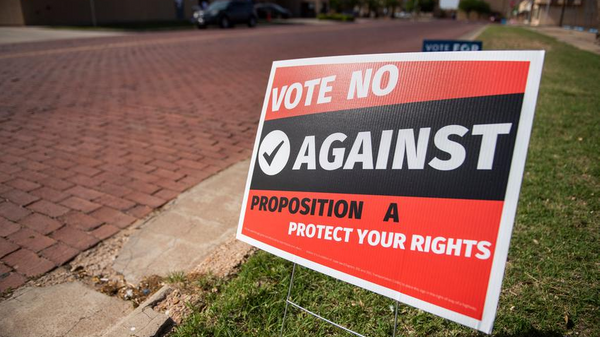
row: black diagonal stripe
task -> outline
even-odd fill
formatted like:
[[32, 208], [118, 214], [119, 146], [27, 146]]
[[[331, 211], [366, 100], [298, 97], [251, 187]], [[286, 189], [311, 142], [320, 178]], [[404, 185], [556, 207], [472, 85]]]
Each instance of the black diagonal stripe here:
[[[274, 130], [281, 130], [287, 134], [291, 143], [291, 156], [284, 170], [275, 176], [266, 176], [257, 165], [254, 169], [251, 189], [360, 194], [498, 200], [504, 199], [523, 98], [522, 94], [504, 95], [423, 102], [307, 115], [269, 121], [265, 122], [262, 137]], [[353, 170], [326, 171], [318, 165], [316, 170], [307, 170], [305, 165], [300, 171], [291, 170], [305, 136], [314, 135], [316, 139], [318, 157], [321, 142], [329, 135], [340, 131], [348, 136], [344, 144], [336, 143], [335, 147], [343, 147], [347, 157], [357, 132], [371, 131], [374, 157], [376, 158], [382, 130], [415, 129], [415, 134], [423, 127], [431, 127], [426, 163], [435, 157], [447, 160], [448, 154], [436, 148], [433, 139], [435, 132], [446, 125], [462, 125], [470, 130], [463, 138], [454, 135], [451, 139], [461, 143], [466, 150], [467, 156], [462, 166], [452, 171], [438, 171], [426, 164], [424, 170], [410, 170], [405, 167], [400, 170], [391, 170], [392, 154], [388, 161], [388, 170], [363, 170], [359, 163]], [[511, 133], [498, 137], [493, 169], [485, 171], [476, 169], [482, 137], [470, 135], [474, 124], [512, 123]], [[390, 149], [393, 155], [395, 147], [395, 136]]]

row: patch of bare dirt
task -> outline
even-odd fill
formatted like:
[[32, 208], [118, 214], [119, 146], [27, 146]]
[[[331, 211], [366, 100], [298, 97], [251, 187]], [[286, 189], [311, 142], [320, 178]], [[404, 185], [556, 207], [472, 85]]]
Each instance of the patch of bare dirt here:
[[226, 280], [235, 275], [239, 270], [240, 266], [256, 249], [242, 242], [232, 238], [217, 248], [202, 262], [190, 273], [181, 280], [171, 284], [174, 289], [165, 299], [157, 304], [153, 309], [164, 313], [172, 319], [176, 324], [180, 324], [185, 317], [189, 316], [192, 312], [191, 307], [202, 308], [205, 304], [203, 300], [207, 292], [216, 292], [219, 290], [211, 284], [219, 283], [211, 279], [217, 278], [221, 280]]
[[35, 280], [31, 281], [26, 285], [42, 287], [76, 281], [81, 282], [98, 291], [110, 296], [115, 296], [123, 300], [130, 301], [135, 308], [164, 285], [163, 278], [155, 275], [147, 276], [138, 285], [127, 282], [123, 275], [115, 271], [111, 266], [131, 234], [137, 228], [132, 228], [122, 232], [111, 238], [102, 242], [95, 247], [82, 253], [69, 263]]
[[193, 274], [210, 274], [219, 277], [227, 277], [236, 272], [243, 261], [254, 251], [253, 247], [234, 238], [232, 238], [217, 248], [202, 262], [190, 273]]
[[[136, 228], [135, 227], [124, 231], [77, 256], [73, 261], [35, 280], [30, 281], [26, 286], [33, 286], [44, 287], [68, 282], [79, 281], [104, 294], [117, 297], [131, 302], [135, 308], [166, 284], [166, 278], [154, 275], [146, 277], [137, 285], [127, 282], [123, 275], [115, 271], [112, 266], [122, 248]], [[225, 281], [237, 273], [241, 265], [256, 249], [232, 237], [216, 249], [191, 272], [186, 275], [182, 275], [182, 279], [169, 285], [174, 289], [163, 301], [157, 303], [154, 308], [170, 317], [178, 324], [192, 312], [188, 304], [192, 304], [196, 307], [203, 307], [203, 299], [208, 292], [217, 292], [216, 288], [212, 287], [213, 280]]]

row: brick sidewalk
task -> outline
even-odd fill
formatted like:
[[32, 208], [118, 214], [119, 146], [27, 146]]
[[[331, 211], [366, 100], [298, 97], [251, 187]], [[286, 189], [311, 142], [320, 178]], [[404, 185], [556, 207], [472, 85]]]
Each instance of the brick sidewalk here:
[[276, 59], [357, 53], [392, 52], [419, 50], [422, 37], [454, 38], [478, 27], [449, 21], [437, 24], [383, 21], [376, 23], [314, 27], [272, 27], [259, 29], [211, 30], [199, 32], [162, 33], [69, 42], [62, 41], [8, 46], [0, 49], [0, 291], [21, 286], [29, 278], [44, 274], [142, 218], [209, 176], [250, 156], [271, 62]]

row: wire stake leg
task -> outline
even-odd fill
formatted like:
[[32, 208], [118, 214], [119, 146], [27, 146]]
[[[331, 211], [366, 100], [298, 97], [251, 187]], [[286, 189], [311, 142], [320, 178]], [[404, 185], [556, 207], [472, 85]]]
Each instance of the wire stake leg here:
[[[345, 327], [321, 316], [295, 303], [290, 300], [291, 292], [293, 285], [296, 266], [294, 262], [290, 278], [290, 281], [286, 298], [286, 302], [279, 336], [283, 337], [284, 328], [289, 306], [291, 305], [296, 308], [305, 312], [319, 319], [332, 325], [356, 336], [361, 337], [366, 337], [359, 333]], [[394, 322], [393, 337], [396, 337], [397, 327], [398, 308], [399, 302], [395, 300], [395, 311]]]
[[280, 333], [280, 337], [282, 337], [284, 329], [285, 321], [287, 314], [288, 308], [290, 301], [289, 302], [292, 287], [293, 283], [296, 266], [296, 263], [294, 263], [290, 279], [290, 282], [286, 299], [286, 301], [283, 319]]
[[397, 327], [398, 308], [399, 303], [398, 302], [396, 299], [395, 304], [395, 313], [394, 322], [393, 337], [396, 337]]

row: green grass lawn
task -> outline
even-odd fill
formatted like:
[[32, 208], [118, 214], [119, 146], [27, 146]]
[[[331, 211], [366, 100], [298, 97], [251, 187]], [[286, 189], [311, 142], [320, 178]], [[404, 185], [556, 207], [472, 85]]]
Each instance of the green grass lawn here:
[[[600, 56], [582, 51], [525, 29], [491, 26], [480, 37], [486, 49], [545, 49], [547, 54], [518, 211], [494, 331], [496, 336], [600, 336], [600, 206]], [[197, 280], [205, 291], [198, 303], [194, 303], [194, 314], [175, 330], [172, 336], [274, 336], [279, 335], [292, 263], [259, 251], [243, 265], [239, 274], [227, 281], [208, 277]], [[394, 301], [300, 267], [296, 271], [292, 300], [326, 317], [368, 336], [392, 336]], [[482, 334], [473, 330], [401, 304], [398, 319], [400, 335], [447, 336], [473, 336]], [[345, 332], [323, 323], [291, 307], [286, 321], [284, 336], [348, 336]]]

